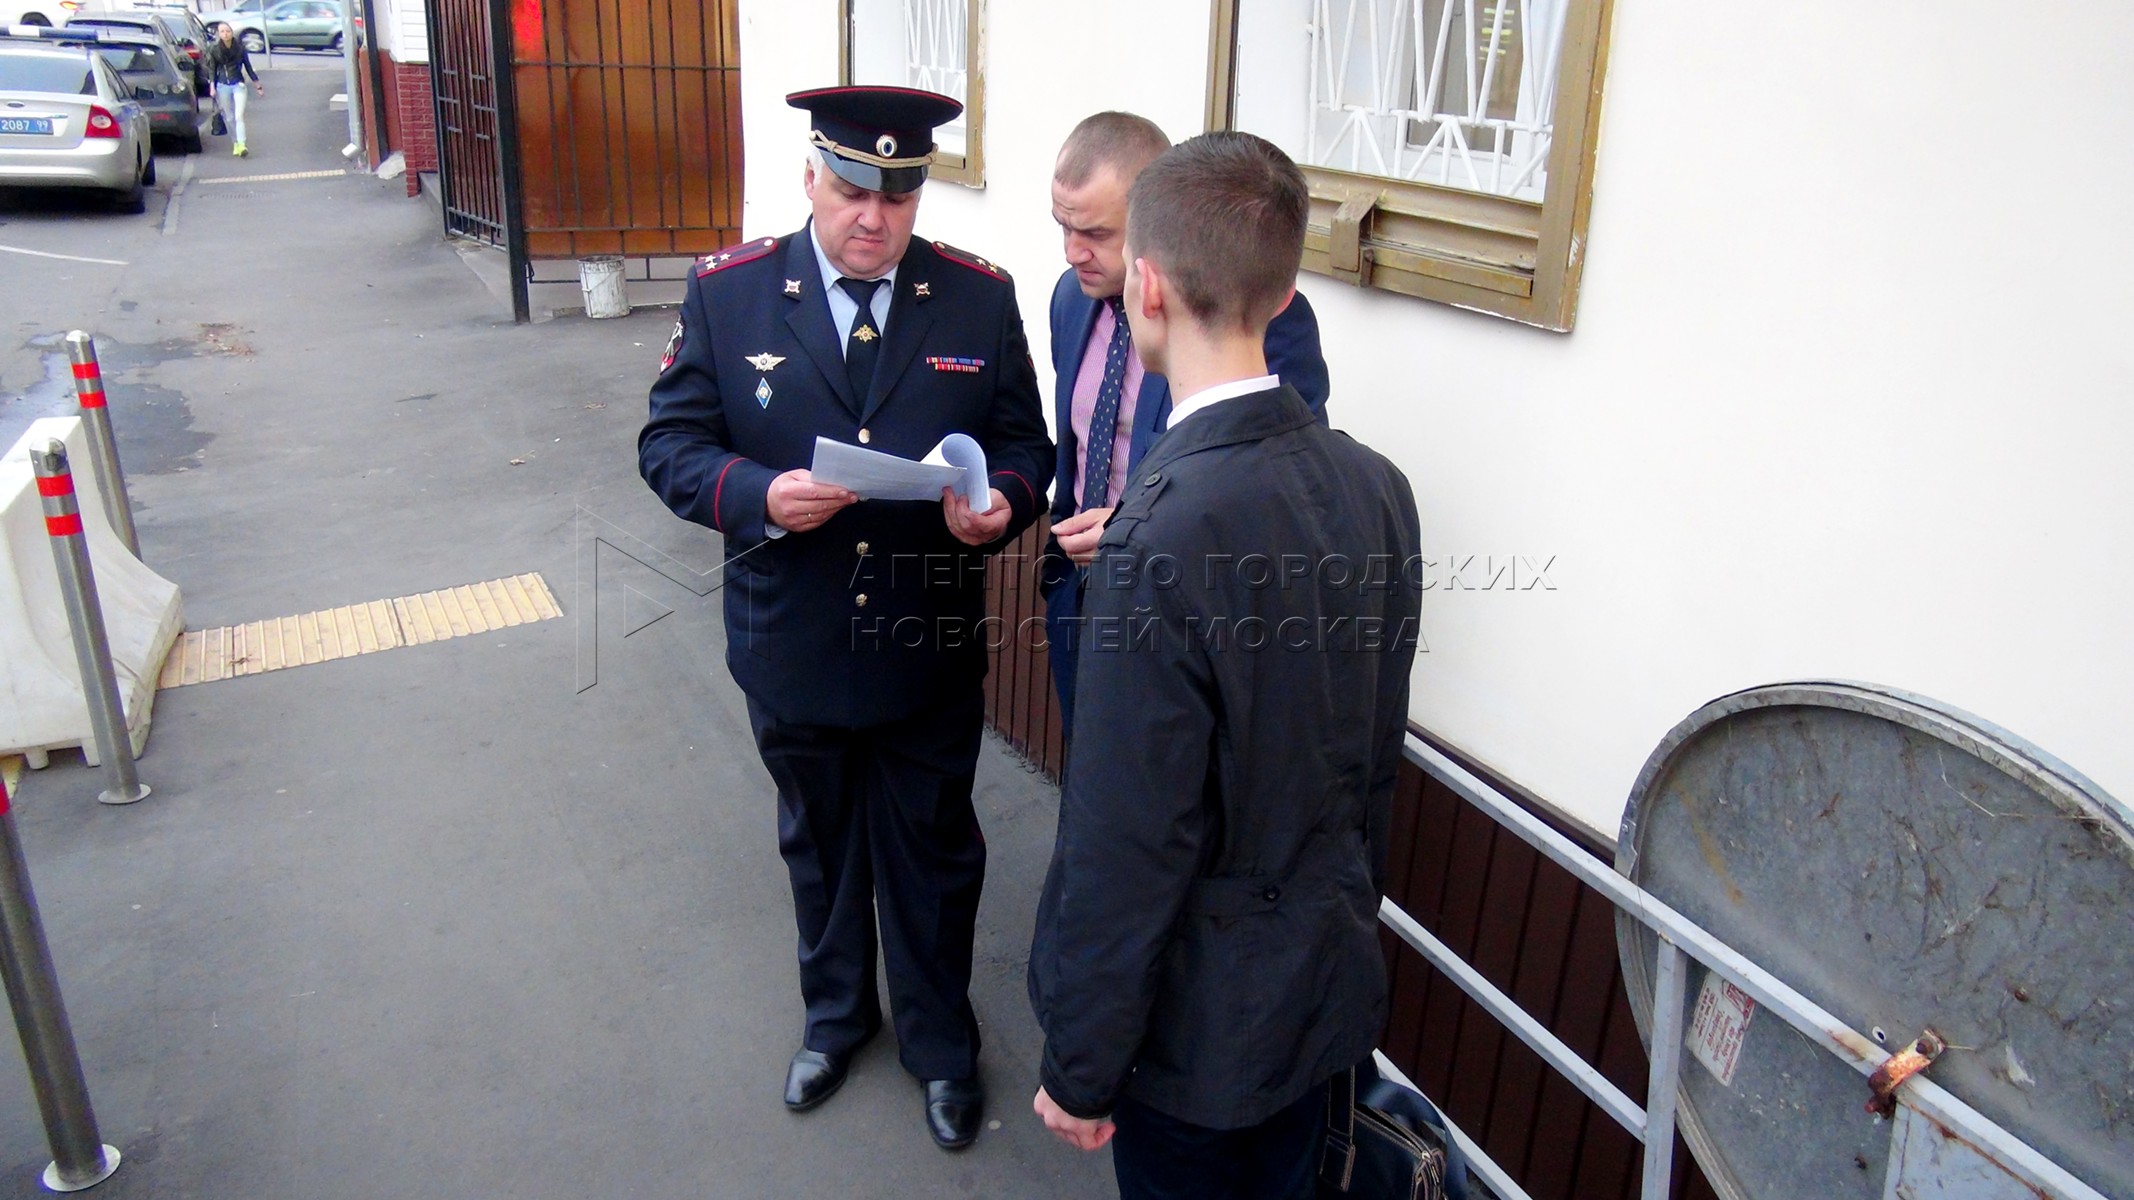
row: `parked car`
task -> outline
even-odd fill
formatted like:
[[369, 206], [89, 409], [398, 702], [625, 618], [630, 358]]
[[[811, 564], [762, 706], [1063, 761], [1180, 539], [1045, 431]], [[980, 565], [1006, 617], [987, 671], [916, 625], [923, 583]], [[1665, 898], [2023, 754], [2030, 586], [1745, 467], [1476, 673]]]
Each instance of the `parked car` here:
[[67, 18], [84, 6], [81, 0], [0, 0], [0, 27], [19, 25], [38, 27], [54, 27], [64, 24]]
[[37, 30], [49, 38], [11, 31], [0, 34], [0, 186], [101, 189], [110, 192], [127, 211], [145, 211], [145, 187], [156, 180], [149, 113], [115, 70], [78, 35], [67, 40], [62, 29]]
[[343, 34], [341, 6], [334, 0], [281, 0], [262, 9], [245, 6], [203, 14], [201, 20], [211, 32], [220, 23], [229, 23], [249, 51], [256, 54], [271, 48], [275, 50], [306, 49], [339, 51], [342, 47]]
[[173, 56], [180, 56], [184, 53], [177, 40], [155, 13], [148, 11], [94, 11], [85, 9], [69, 17], [65, 27], [73, 29], [91, 28], [130, 32], [154, 38], [165, 46]]
[[164, 44], [132, 31], [107, 30], [92, 47], [116, 72], [149, 114], [152, 133], [166, 136], [177, 142], [183, 153], [199, 153], [203, 148], [200, 104], [188, 72], [175, 61]]
[[197, 94], [205, 97], [212, 90], [204, 55], [210, 36], [203, 23], [190, 10], [157, 8], [154, 14], [163, 25], [170, 38], [187, 57]]

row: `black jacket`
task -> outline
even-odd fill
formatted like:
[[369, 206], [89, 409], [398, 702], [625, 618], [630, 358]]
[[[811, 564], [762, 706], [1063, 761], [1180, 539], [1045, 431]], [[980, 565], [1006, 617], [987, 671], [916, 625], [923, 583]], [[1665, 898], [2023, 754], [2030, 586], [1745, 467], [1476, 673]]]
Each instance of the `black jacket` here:
[[1416, 638], [1418, 519], [1408, 482], [1388, 461], [1344, 435], [1324, 428], [1290, 387], [1223, 401], [1171, 428], [1144, 459], [1102, 537], [1086, 585], [1076, 713], [1055, 852], [1040, 902], [1029, 972], [1031, 1000], [1047, 1037], [1040, 1075], [1053, 1100], [1078, 1117], [1105, 1115], [1122, 1092], [1177, 1119], [1224, 1130], [1257, 1124], [1370, 1052], [1385, 1015], [1385, 979], [1376, 916]]
[[[742, 690], [788, 722], [855, 728], [896, 720], [980, 684], [986, 668], [985, 556], [1019, 534], [1042, 513], [1054, 458], [1012, 283], [1002, 271], [959, 251], [915, 238], [900, 261], [870, 395], [853, 397], [810, 237], [805, 229], [782, 239], [760, 239], [705, 258], [689, 286], [639, 441], [640, 473], [673, 512], [723, 533], [727, 663]], [[813, 531], [771, 538], [765, 524], [767, 487], [779, 473], [809, 466], [818, 436], [910, 458], [923, 458], [947, 433], [967, 433], [983, 446], [992, 480], [1013, 511], [1001, 544], [967, 547], [947, 529], [940, 501], [866, 501], [847, 507]]]
[[210, 40], [204, 54], [212, 82], [223, 84], [241, 84], [247, 75], [256, 83], [259, 78], [249, 59], [249, 54], [241, 41], [233, 41], [227, 45], [223, 44], [218, 36]]

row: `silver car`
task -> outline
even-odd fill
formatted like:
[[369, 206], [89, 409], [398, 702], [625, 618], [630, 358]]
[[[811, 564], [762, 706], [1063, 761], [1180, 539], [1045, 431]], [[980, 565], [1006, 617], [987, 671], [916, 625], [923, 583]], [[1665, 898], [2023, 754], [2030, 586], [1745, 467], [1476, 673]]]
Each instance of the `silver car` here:
[[127, 211], [145, 211], [145, 187], [155, 181], [149, 114], [108, 63], [79, 40], [70, 42], [50, 36], [61, 31], [27, 32], [19, 27], [0, 33], [0, 186], [98, 189], [110, 192]]

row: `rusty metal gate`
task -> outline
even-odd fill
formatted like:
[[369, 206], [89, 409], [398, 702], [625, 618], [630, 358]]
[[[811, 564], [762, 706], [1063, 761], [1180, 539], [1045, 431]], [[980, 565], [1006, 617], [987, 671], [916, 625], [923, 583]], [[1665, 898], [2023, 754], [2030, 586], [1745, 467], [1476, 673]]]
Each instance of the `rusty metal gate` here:
[[442, 192], [448, 234], [481, 240], [509, 251], [515, 317], [528, 319], [529, 260], [616, 254], [648, 257], [702, 255], [739, 239], [743, 171], [737, 0], [432, 0], [428, 7]]
[[518, 192], [517, 131], [511, 71], [499, 69], [497, 47], [510, 42], [510, 11], [502, 4], [484, 0], [430, 0], [426, 7], [442, 205], [447, 235], [474, 239], [503, 249], [508, 253], [515, 321], [529, 320], [528, 265]]

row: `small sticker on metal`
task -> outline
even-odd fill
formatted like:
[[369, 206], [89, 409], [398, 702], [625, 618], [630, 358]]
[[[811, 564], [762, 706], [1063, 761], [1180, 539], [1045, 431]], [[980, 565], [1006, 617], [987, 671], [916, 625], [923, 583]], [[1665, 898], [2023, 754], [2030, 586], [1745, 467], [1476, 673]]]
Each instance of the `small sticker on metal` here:
[[1707, 972], [1687, 1031], [1686, 1042], [1693, 1055], [1722, 1085], [1731, 1087], [1756, 1004], [1750, 996], [1715, 973]]

